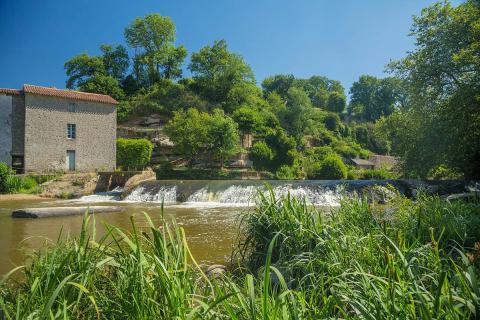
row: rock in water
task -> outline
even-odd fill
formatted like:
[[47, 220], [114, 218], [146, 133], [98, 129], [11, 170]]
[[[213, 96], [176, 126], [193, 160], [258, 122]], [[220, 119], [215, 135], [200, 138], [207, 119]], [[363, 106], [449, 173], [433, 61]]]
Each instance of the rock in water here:
[[217, 279], [223, 276], [226, 272], [226, 267], [223, 265], [217, 264], [215, 264], [208, 267], [205, 272], [208, 278], [213, 279]]
[[85, 206], [81, 207], [57, 207], [37, 208], [33, 208], [17, 209], [12, 212], [12, 218], [36, 218], [53, 217], [73, 215], [83, 215], [88, 210], [89, 214], [95, 213], [112, 212], [118, 212], [123, 210], [122, 207], [114, 206]]

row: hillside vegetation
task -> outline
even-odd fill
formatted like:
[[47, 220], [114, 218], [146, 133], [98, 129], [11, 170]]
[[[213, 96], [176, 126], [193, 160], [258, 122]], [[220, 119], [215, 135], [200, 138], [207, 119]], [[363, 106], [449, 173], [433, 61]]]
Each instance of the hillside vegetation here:
[[[181, 154], [192, 163], [197, 158], [222, 164], [240, 150], [238, 140], [241, 134], [253, 134], [255, 138], [250, 156], [256, 169], [269, 171], [282, 178], [325, 177], [324, 160], [334, 154], [342, 159], [367, 158], [372, 154], [390, 154], [400, 158], [399, 174], [406, 177], [428, 178], [480, 178], [480, 95], [480, 54], [480, 9], [477, 1], [469, 0], [455, 7], [447, 2], [437, 3], [423, 10], [413, 21], [411, 34], [415, 39], [415, 48], [403, 59], [391, 62], [387, 67], [391, 77], [381, 78], [362, 74], [348, 91], [350, 99], [347, 104], [346, 90], [339, 81], [319, 75], [303, 78], [282, 74], [266, 77], [258, 87], [253, 71], [241, 55], [231, 52], [225, 40], [216, 41], [189, 55], [185, 47], [176, 43], [176, 30], [172, 19], [156, 14], [148, 14], [131, 22], [125, 29], [125, 41], [129, 49], [121, 45], [102, 45], [100, 56], [91, 56], [85, 53], [74, 57], [65, 63], [68, 88], [111, 95], [120, 101], [117, 120], [121, 123], [137, 116], [159, 114], [172, 119], [166, 129]], [[354, 178], [363, 174], [339, 163], [338, 176]], [[183, 77], [184, 66], [189, 70], [190, 77]]]

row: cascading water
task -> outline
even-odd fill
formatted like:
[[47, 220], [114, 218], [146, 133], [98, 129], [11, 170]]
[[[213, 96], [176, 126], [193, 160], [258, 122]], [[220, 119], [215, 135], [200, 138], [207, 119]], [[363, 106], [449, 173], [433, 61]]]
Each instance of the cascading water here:
[[[208, 187], [204, 187], [189, 196], [186, 203], [191, 204], [214, 204], [249, 205], [254, 204], [259, 191], [267, 192], [267, 189], [263, 186], [241, 185], [233, 185], [223, 190], [211, 191]], [[309, 203], [316, 205], [327, 206], [334, 206], [338, 205], [341, 195], [340, 188], [330, 189], [320, 187], [306, 186], [295, 186], [288, 184], [271, 187], [277, 198], [283, 197], [289, 194], [298, 198], [303, 199]]]
[[102, 192], [90, 195], [84, 196], [79, 199], [74, 201], [91, 203], [94, 202], [104, 202], [119, 201], [121, 200], [121, 196], [123, 189], [120, 187], [116, 187], [116, 188], [110, 191], [106, 192]]
[[162, 186], [158, 189], [150, 189], [150, 190], [143, 186], [139, 186], [132, 191], [124, 200], [130, 202], [156, 202], [160, 203], [162, 202], [166, 204], [172, 204], [177, 202], [177, 186]]
[[[191, 181], [167, 180], [165, 181], [148, 181], [142, 183], [131, 191], [122, 201], [129, 202], [137, 202], [164, 203], [168, 205], [179, 205], [197, 207], [226, 206], [248, 206], [254, 204], [259, 191], [267, 191], [266, 182], [270, 185], [271, 189], [277, 198], [284, 197], [289, 194], [316, 206], [338, 206], [341, 198], [367, 186], [378, 184], [378, 181], [240, 181], [206, 181]], [[80, 199], [82, 201], [118, 201], [119, 193], [115, 195], [108, 194], [88, 196]]]

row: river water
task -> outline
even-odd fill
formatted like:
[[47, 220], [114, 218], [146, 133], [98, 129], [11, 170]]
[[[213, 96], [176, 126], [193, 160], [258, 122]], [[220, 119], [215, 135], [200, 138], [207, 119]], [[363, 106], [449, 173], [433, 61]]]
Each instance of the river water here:
[[[28, 256], [34, 250], [55, 242], [60, 232], [64, 237], [79, 235], [83, 216], [68, 216], [31, 219], [20, 219], [11, 217], [12, 210], [21, 208], [100, 205], [112, 205], [121, 207], [120, 212], [100, 213], [95, 215], [99, 236], [104, 232], [103, 224], [107, 223], [126, 229], [130, 228], [130, 216], [134, 217], [137, 226], [148, 228], [143, 212], [147, 212], [155, 223], [161, 223], [161, 203], [165, 204], [164, 214], [166, 219], [170, 221], [176, 220], [177, 224], [184, 228], [189, 246], [196, 260], [203, 264], [228, 263], [238, 232], [240, 215], [251, 209], [259, 190], [268, 190], [263, 181], [147, 181], [138, 186], [122, 199], [120, 190], [88, 196], [75, 200], [56, 200], [52, 199], [17, 201], [0, 201], [0, 274], [4, 274], [14, 267], [25, 263]], [[271, 190], [278, 197], [289, 194], [299, 197], [316, 206], [329, 208], [338, 205], [340, 198], [355, 190], [373, 182], [305, 181], [276, 181], [271, 183]]]
[[[78, 203], [69, 201], [53, 200], [28, 201], [0, 201], [0, 275], [5, 273], [14, 267], [23, 263], [33, 249], [40, 249], [47, 244], [53, 244], [60, 232], [65, 236], [74, 236], [79, 234], [83, 216], [69, 216], [34, 219], [17, 219], [11, 218], [11, 210], [19, 208], [85, 205], [85, 202]], [[189, 246], [195, 258], [205, 264], [228, 262], [234, 241], [237, 234], [237, 218], [239, 213], [247, 208], [221, 206], [217, 207], [197, 207], [168, 205], [164, 208], [165, 219], [172, 221], [174, 218], [178, 225], [184, 228]], [[103, 222], [127, 229], [131, 228], [130, 216], [134, 217], [137, 226], [148, 228], [143, 212], [147, 212], [156, 224], [161, 222], [161, 208], [159, 203], [114, 203], [122, 207], [122, 212], [100, 213], [95, 215], [98, 235], [100, 236], [104, 231]], [[102, 202], [98, 202], [94, 205], [102, 205]], [[112, 202], [104, 204], [112, 205]]]

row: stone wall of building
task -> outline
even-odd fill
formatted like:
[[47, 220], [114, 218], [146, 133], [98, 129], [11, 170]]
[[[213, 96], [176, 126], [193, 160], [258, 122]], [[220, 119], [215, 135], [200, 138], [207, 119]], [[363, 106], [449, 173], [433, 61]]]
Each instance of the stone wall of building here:
[[25, 99], [23, 95], [12, 95], [12, 155], [24, 155], [25, 129]]
[[0, 94], [0, 162], [6, 162], [10, 167], [11, 163], [11, 158], [12, 140], [11, 131], [12, 123], [11, 119], [12, 109], [12, 96], [4, 94]]
[[[75, 100], [46, 96], [35, 95], [26, 93], [25, 98], [25, 172], [40, 172], [62, 170], [67, 170], [67, 150], [75, 150], [76, 156], [76, 170], [84, 172], [114, 170], [116, 166], [116, 110], [113, 105]], [[67, 139], [67, 124], [76, 124], [76, 139]], [[70, 103], [75, 103], [75, 112], [69, 112], [68, 108]]]

